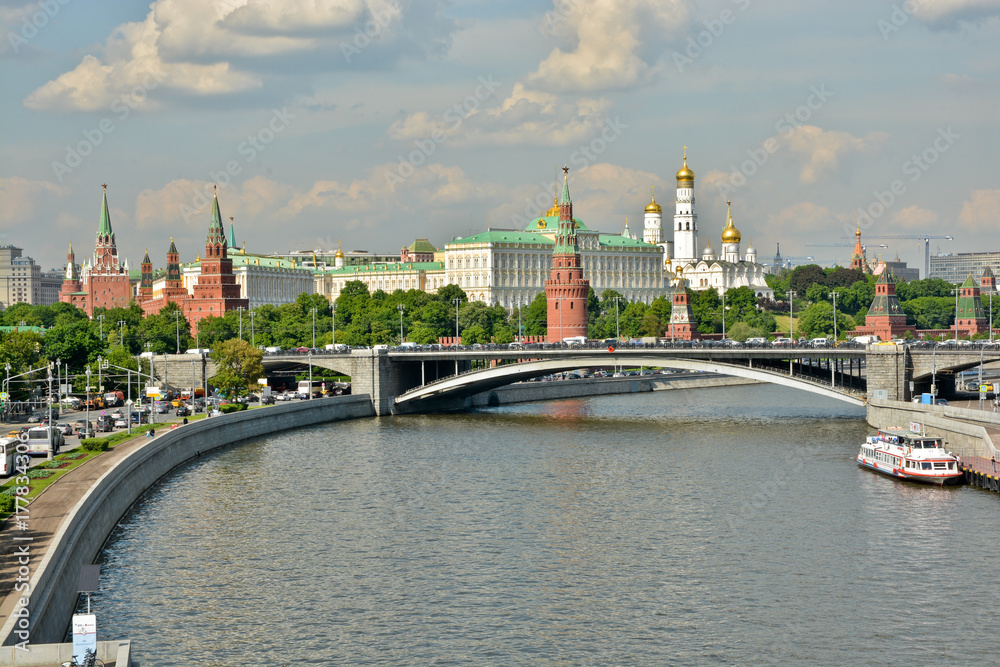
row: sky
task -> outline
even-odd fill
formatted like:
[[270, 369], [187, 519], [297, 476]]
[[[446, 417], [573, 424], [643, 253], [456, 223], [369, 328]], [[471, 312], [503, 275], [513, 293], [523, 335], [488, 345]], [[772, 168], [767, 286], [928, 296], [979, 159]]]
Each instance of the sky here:
[[[120, 0], [0, 0], [0, 242], [20, 246], [46, 269], [63, 266], [70, 241], [79, 261], [92, 253], [100, 217], [101, 185], [105, 183], [120, 255], [136, 269], [146, 249], [160, 267], [173, 236], [185, 262], [203, 253], [214, 183], [224, 218], [233, 216], [238, 243], [257, 253], [336, 248], [394, 252], [422, 237], [441, 247], [453, 238], [491, 228], [521, 228], [551, 204], [554, 170], [568, 164], [574, 214], [592, 228], [611, 233], [640, 229], [652, 187], [669, 223], [684, 145], [694, 172], [700, 246], [710, 240], [717, 253], [730, 199], [735, 224], [763, 261], [773, 257], [777, 242], [785, 256], [849, 263], [857, 225], [864, 235], [953, 235], [930, 243], [932, 252], [1000, 251], [998, 156], [1000, 146], [1000, 0], [847, 0], [812, 2], [788, 0], [492, 0], [156, 0], [150, 4]], [[872, 241], [868, 256], [899, 257], [923, 270], [922, 240]]]

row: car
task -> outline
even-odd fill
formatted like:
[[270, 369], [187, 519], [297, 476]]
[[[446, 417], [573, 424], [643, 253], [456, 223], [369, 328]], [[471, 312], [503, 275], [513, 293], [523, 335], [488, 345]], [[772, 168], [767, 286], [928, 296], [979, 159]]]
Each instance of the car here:
[[114, 420], [114, 428], [128, 428], [128, 421], [124, 418]]
[[175, 415], [179, 417], [186, 417], [192, 414], [190, 409], [186, 406], [182, 406], [176, 409]]
[[948, 400], [944, 399], [937, 399], [936, 402], [937, 405], [945, 406], [949, 406]]
[[157, 414], [168, 414], [170, 410], [171, 404], [166, 402], [160, 402], [156, 410]]
[[789, 346], [793, 344], [792, 338], [782, 337], [778, 337], [773, 340], [772, 343], [773, 346], [778, 347]]
[[97, 436], [97, 431], [92, 427], [85, 427], [77, 430], [77, 435], [80, 439], [93, 438]]
[[275, 405], [275, 396], [271, 395], [272, 396], [266, 396], [261, 399], [261, 405]]
[[812, 338], [808, 343], [810, 347], [829, 347], [831, 343], [829, 338], [823, 337]]
[[63, 434], [65, 436], [73, 434], [73, 430], [72, 426], [68, 423], [58, 423], [56, 426]]
[[18, 438], [20, 435], [22, 431], [21, 429], [15, 429], [8, 432], [5, 437], [10, 438]]
[[77, 429], [88, 426], [89, 425], [87, 419], [83, 418], [79, 419], [77, 419], [74, 423]]
[[295, 348], [295, 352], [302, 353], [306, 353], [310, 351], [309, 348], [302, 346]]
[[767, 338], [759, 337], [750, 337], [745, 342], [747, 346], [756, 346], [765, 347], [769, 345]]
[[115, 420], [124, 419], [125, 417], [124, 413], [120, 410], [116, 410], [110, 414], [110, 419]]

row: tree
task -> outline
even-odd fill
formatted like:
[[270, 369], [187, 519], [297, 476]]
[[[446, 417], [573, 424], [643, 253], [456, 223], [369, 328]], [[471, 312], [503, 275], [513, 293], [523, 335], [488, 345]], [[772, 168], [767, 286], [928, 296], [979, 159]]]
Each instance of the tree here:
[[823, 302], [831, 301], [830, 292], [827, 286], [819, 283], [815, 283], [807, 288], [805, 295], [807, 301], [814, 303]]
[[949, 327], [954, 320], [955, 308], [953, 299], [949, 297], [935, 297], [927, 296], [905, 301], [900, 304], [907, 317], [908, 323], [914, 324], [920, 329], [941, 329]]
[[[817, 302], [808, 307], [798, 319], [797, 326], [798, 331], [805, 337], [832, 337], [834, 330], [833, 308], [831, 304], [826, 302]], [[853, 318], [837, 310], [837, 326], [838, 332], [846, 331], [854, 328], [855, 324]]]
[[476, 324], [462, 330], [461, 344], [468, 345], [478, 343], [485, 343], [489, 342], [489, 338], [484, 328], [480, 325]]
[[758, 337], [767, 338], [767, 333], [744, 322], [736, 322], [730, 329], [728, 333], [728, 337], [739, 342], [743, 342], [749, 338], [754, 337]]
[[805, 295], [809, 287], [815, 283], [826, 284], [826, 275], [822, 268], [814, 264], [797, 267], [792, 272], [789, 278], [789, 288], [796, 291], [800, 295]]
[[236, 338], [219, 343], [210, 355], [216, 364], [217, 372], [210, 380], [217, 387], [228, 395], [243, 395], [249, 392], [256, 383], [257, 379], [264, 375], [264, 370], [262, 362], [263, 352], [244, 340]]
[[547, 300], [544, 291], [535, 297], [522, 316], [522, 324], [525, 328], [525, 335], [532, 336], [547, 335]]
[[466, 301], [468, 300], [467, 294], [456, 284], [448, 284], [438, 289], [436, 296], [443, 302], [451, 304], [456, 298]]

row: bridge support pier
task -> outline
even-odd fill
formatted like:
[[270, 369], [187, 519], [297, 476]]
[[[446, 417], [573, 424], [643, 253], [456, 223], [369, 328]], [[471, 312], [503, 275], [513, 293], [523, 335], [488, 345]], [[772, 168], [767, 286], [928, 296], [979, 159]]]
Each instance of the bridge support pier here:
[[[913, 362], [906, 347], [893, 345], [895, 346], [872, 346], [868, 351], [866, 362], [867, 372], [867, 393], [869, 400], [876, 398], [893, 401], [908, 401], [912, 398], [909, 385], [913, 377]], [[875, 395], [878, 390], [881, 395]]]

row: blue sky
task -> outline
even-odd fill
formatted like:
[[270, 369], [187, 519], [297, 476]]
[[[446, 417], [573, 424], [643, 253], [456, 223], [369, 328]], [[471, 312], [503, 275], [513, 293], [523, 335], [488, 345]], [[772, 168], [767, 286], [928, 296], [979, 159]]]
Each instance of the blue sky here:
[[[185, 261], [203, 252], [212, 183], [218, 181], [221, 211], [235, 219], [238, 240], [254, 252], [337, 247], [392, 252], [422, 236], [440, 246], [452, 238], [490, 227], [522, 227], [528, 217], [549, 204], [554, 166], [569, 163], [575, 214], [593, 228], [619, 232], [626, 220], [637, 230], [653, 185], [668, 213], [685, 144], [695, 178], [701, 245], [710, 239], [717, 251], [729, 197], [737, 227], [765, 259], [781, 241], [783, 254], [849, 262], [850, 247], [806, 247], [806, 243], [840, 243], [861, 219], [866, 234], [953, 234], [956, 240], [931, 243], [943, 251], [999, 250], [997, 157], [1000, 151], [1000, 0], [794, 2], [790, 0], [560, 0], [549, 2], [354, 0], [157, 0], [149, 5], [118, 0], [0, 0], [0, 82], [0, 235], [49, 268], [63, 264], [70, 240], [80, 259], [92, 251], [105, 182], [120, 252], [136, 268], [145, 248], [160, 266], [173, 235]], [[922, 266], [922, 242], [888, 240], [889, 248], [869, 250]]]

